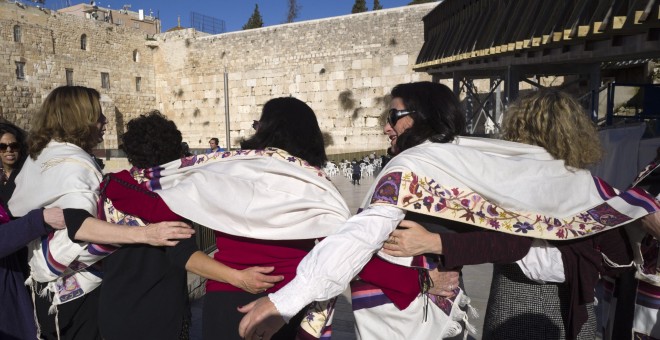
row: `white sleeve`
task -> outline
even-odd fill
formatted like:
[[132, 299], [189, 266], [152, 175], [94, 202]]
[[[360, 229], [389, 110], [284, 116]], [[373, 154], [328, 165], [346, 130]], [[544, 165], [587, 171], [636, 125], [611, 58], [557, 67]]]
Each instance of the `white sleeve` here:
[[339, 229], [337, 233], [329, 236], [315, 246], [305, 257], [298, 266], [296, 277], [289, 283], [278, 291], [268, 296], [282, 316], [287, 322], [308, 304], [314, 301], [323, 301], [341, 294], [347, 287], [351, 280], [357, 275], [376, 252], [381, 248], [383, 243], [404, 217], [405, 213], [400, 209], [389, 206], [376, 206], [364, 210], [359, 214], [352, 217]]
[[564, 282], [565, 278], [563, 262], [560, 251], [556, 247], [549, 245], [547, 241], [539, 239], [535, 239], [532, 244], [528, 253], [525, 257], [516, 262], [521, 269], [525, 276], [534, 281], [541, 283], [549, 282], [560, 283]]

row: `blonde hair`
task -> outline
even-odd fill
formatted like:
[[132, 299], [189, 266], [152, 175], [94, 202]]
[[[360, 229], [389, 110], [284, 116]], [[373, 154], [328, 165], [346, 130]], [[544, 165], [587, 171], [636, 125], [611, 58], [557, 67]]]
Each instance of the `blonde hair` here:
[[47, 96], [33, 121], [28, 140], [28, 152], [31, 158], [35, 159], [51, 140], [75, 144], [88, 152], [98, 143], [97, 137], [98, 129], [96, 125], [102, 113], [99, 92], [94, 89], [80, 86], [62, 86], [55, 89]]
[[524, 97], [512, 103], [506, 112], [502, 128], [502, 138], [508, 140], [544, 147], [555, 159], [564, 160], [566, 165], [577, 168], [584, 168], [599, 161], [603, 155], [596, 127], [578, 101], [570, 95], [560, 91], [544, 89]]

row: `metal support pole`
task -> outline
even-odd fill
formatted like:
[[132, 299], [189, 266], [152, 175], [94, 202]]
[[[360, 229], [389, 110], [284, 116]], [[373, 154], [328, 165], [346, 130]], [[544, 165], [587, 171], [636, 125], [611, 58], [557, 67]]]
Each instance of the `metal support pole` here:
[[600, 65], [599, 63], [595, 63], [589, 66], [589, 90], [591, 94], [591, 105], [590, 110], [591, 118], [594, 122], [598, 120], [599, 102], [599, 96], [601, 80]]
[[518, 97], [519, 93], [520, 71], [517, 67], [513, 66], [509, 66], [507, 70], [506, 78], [505, 82], [506, 90], [505, 96], [506, 96], [507, 103], [511, 103], [513, 101]]
[[231, 150], [230, 137], [230, 125], [229, 106], [228, 83], [228, 74], [225, 68], [224, 77], [224, 86], [225, 108], [225, 122], [226, 144], [226, 150], [229, 151]]

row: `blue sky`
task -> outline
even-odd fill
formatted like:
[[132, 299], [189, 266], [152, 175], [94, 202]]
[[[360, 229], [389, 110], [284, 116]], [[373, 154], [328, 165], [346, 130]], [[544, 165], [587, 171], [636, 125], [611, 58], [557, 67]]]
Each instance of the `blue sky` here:
[[[109, 4], [111, 9], [121, 9], [124, 4], [131, 4], [131, 10], [136, 12], [140, 9], [144, 9], [145, 14], [149, 14], [150, 9], [161, 18], [163, 31], [177, 25], [177, 16], [181, 16], [181, 24], [185, 27], [190, 27], [190, 12], [193, 11], [225, 21], [226, 32], [240, 30], [252, 14], [255, 4], [258, 4], [265, 26], [280, 24], [286, 20], [288, 0], [202, 0], [180, 1], [136, 0], [97, 0], [97, 6], [107, 8]], [[298, 0], [298, 4], [301, 6], [300, 15], [295, 21], [302, 21], [350, 14], [354, 1], [350, 0]], [[407, 5], [411, 0], [380, 0], [381, 6], [385, 9]], [[46, 0], [46, 7], [55, 8], [61, 8], [67, 2], [63, 0]], [[370, 10], [374, 0], [366, 0], [367, 6]], [[82, 1], [70, 0], [72, 6]]]

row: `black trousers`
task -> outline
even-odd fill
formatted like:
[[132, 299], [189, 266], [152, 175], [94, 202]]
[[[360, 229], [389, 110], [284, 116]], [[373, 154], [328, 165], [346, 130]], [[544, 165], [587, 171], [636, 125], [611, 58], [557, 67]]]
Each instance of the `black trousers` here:
[[[57, 306], [58, 310], [57, 317], [59, 328], [60, 339], [64, 340], [68, 340], [91, 339], [89, 340], [101, 339], [98, 326], [98, 304], [100, 291], [100, 286], [84, 296]], [[50, 340], [58, 339], [57, 333], [57, 329], [55, 324], [56, 314], [49, 314], [48, 311], [51, 305], [51, 299], [52, 293], [47, 294], [44, 298], [35, 293], [35, 307], [39, 324], [41, 328], [41, 335], [43, 339]], [[45, 284], [37, 283], [37, 290], [40, 291], [45, 287]]]
[[[245, 292], [207, 292], [204, 298], [204, 304], [202, 316], [202, 332], [204, 340], [244, 340], [239, 336], [238, 327], [240, 322], [244, 314], [237, 311], [237, 306], [243, 306], [261, 297], [267, 296], [267, 293], [256, 294], [252, 294]], [[303, 310], [295, 316], [272, 337], [273, 340], [290, 340], [295, 339], [300, 323], [305, 314], [305, 310]]]

